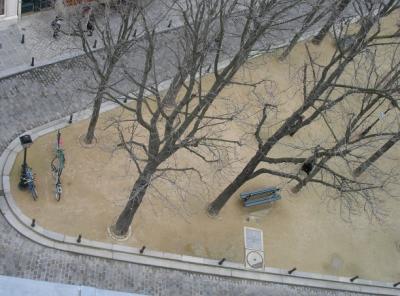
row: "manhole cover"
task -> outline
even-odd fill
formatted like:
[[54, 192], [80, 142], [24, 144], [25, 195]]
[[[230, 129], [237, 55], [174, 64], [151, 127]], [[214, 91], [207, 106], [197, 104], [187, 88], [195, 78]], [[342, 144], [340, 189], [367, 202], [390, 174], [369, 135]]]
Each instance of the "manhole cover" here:
[[263, 266], [263, 262], [264, 260], [262, 254], [256, 251], [250, 251], [247, 255], [246, 261], [249, 266], [255, 269], [262, 268]]

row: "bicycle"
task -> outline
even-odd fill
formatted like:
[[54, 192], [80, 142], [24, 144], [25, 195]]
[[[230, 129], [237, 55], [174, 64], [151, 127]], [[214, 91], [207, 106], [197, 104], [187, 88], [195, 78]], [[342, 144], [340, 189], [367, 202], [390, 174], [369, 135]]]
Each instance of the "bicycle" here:
[[60, 201], [62, 193], [62, 190], [61, 175], [65, 165], [65, 159], [64, 150], [62, 147], [61, 133], [58, 130], [57, 137], [57, 141], [55, 151], [55, 156], [52, 161], [51, 163], [51, 167], [53, 175], [55, 179], [55, 197], [57, 201]]
[[25, 183], [26, 184], [28, 185], [28, 189], [31, 193], [32, 197], [33, 197], [34, 201], [36, 201], [38, 197], [38, 194], [36, 189], [35, 180], [35, 175], [30, 167], [26, 166], [25, 171], [25, 175], [23, 179]]

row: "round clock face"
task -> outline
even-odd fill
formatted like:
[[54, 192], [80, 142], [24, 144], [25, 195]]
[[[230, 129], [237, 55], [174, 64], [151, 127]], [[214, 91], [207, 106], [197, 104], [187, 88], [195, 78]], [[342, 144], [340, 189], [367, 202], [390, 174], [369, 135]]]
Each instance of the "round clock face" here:
[[246, 258], [248, 265], [252, 267], [253, 268], [261, 268], [263, 265], [263, 258], [261, 254], [259, 252], [255, 251], [252, 251], [247, 254], [247, 258]]

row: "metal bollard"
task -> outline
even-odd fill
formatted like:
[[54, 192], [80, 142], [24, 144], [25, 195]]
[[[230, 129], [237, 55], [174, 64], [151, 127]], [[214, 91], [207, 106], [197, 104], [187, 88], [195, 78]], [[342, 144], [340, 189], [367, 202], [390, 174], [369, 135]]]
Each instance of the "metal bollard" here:
[[293, 272], [297, 270], [297, 268], [296, 267], [292, 268], [292, 269], [288, 271], [288, 274], [292, 274]]
[[34, 57], [32, 57], [31, 64], [32, 68], [34, 65]]
[[355, 276], [349, 280], [351, 281], [349, 282], [352, 282], [359, 278], [359, 276]]
[[73, 114], [71, 114], [69, 118], [69, 119], [68, 123], [71, 124], [73, 119]]
[[82, 236], [80, 233], [77, 239], [77, 243], [81, 243], [81, 240]]
[[25, 36], [23, 33], [21, 40], [21, 44], [24, 44], [25, 40]]
[[145, 250], [146, 246], [143, 246], [140, 250], [140, 254], [143, 254], [144, 250]]
[[218, 263], [218, 265], [222, 265], [226, 259], [227, 258], [222, 258]]
[[35, 219], [32, 219], [31, 227], [35, 227]]

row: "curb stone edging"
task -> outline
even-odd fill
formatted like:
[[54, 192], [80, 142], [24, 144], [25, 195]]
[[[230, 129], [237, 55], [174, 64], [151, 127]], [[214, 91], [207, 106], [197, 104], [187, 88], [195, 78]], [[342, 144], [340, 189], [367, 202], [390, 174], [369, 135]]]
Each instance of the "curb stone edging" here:
[[[223, 266], [217, 265], [219, 260], [147, 250], [141, 255], [138, 248], [89, 240], [82, 238], [81, 243], [77, 243], [76, 238], [45, 229], [39, 225], [31, 227], [31, 219], [24, 215], [15, 203], [10, 189], [9, 174], [14, 164], [16, 155], [23, 149], [19, 144], [19, 137], [16, 137], [0, 155], [0, 210], [6, 219], [19, 233], [37, 243], [55, 249], [115, 260], [177, 270], [243, 279], [306, 287], [380, 295], [400, 295], [400, 289], [396, 288], [390, 283], [360, 279], [355, 282], [350, 282], [348, 278], [297, 271], [289, 276], [287, 270], [269, 267], [265, 267], [263, 271], [246, 270], [243, 264], [225, 261]], [[69, 125], [69, 115], [33, 129], [28, 132], [34, 139]], [[73, 114], [72, 124], [90, 118], [90, 108]], [[102, 104], [101, 113], [111, 110], [120, 105], [109, 101]], [[302, 37], [302, 41], [314, 35], [317, 31], [313, 31]], [[266, 53], [263, 51], [254, 51], [251, 56], [254, 57]], [[286, 46], [287, 42], [273, 47], [269, 51]], [[219, 66], [223, 68], [229, 61], [223, 61]], [[164, 82], [166, 88], [169, 84], [170, 80]]]
[[[146, 250], [144, 254], [140, 254], [139, 248], [100, 242], [89, 240], [82, 238], [81, 243], [77, 243], [75, 237], [68, 236], [45, 229], [38, 224], [33, 228], [30, 226], [31, 220], [22, 213], [16, 205], [10, 192], [5, 189], [4, 196], [0, 196], [0, 209], [7, 220], [18, 232], [35, 242], [50, 248], [109, 259], [133, 263], [192, 272], [210, 274], [217, 276], [224, 276], [242, 279], [262, 281], [297, 286], [363, 293], [378, 295], [400, 295], [400, 290], [395, 288], [389, 283], [374, 281], [370, 281], [361, 279], [354, 283], [349, 282], [349, 278], [326, 275], [304, 272], [297, 272], [289, 276], [286, 270], [275, 268], [267, 267], [262, 271], [254, 271], [245, 269], [243, 265], [239, 263], [225, 261], [224, 266], [218, 266], [218, 260], [205, 258], [161, 252], [158, 251]], [[2, 179], [4, 185], [9, 185], [9, 177], [5, 175]]]
[[[3, 196], [0, 196], [0, 209], [7, 220], [18, 232], [37, 243], [52, 248], [82, 254], [128, 262], [200, 273], [244, 279], [263, 281], [292, 285], [365, 293], [369, 293], [377, 295], [400, 295], [400, 291], [388, 283], [358, 279], [356, 283], [350, 283], [348, 278], [302, 272], [288, 275], [286, 270], [268, 267], [261, 271], [253, 271], [247, 270], [239, 263], [226, 261], [223, 266], [218, 266], [218, 260], [147, 250], [141, 255], [138, 248], [89, 240], [82, 238], [81, 244], [76, 242], [76, 237], [68, 236], [45, 229], [37, 224], [33, 229], [30, 225], [31, 219], [24, 215], [15, 203], [10, 190], [9, 175], [13, 165], [17, 152], [21, 151], [17, 136], [8, 146], [0, 157], [0, 170], [2, 177], [0, 184], [0, 189]], [[33, 137], [38, 137], [68, 125], [69, 116], [37, 128], [30, 131]], [[73, 122], [78, 122], [88, 118], [90, 114], [85, 110], [74, 114]], [[102, 112], [118, 107], [116, 103], [107, 102], [102, 105]]]

